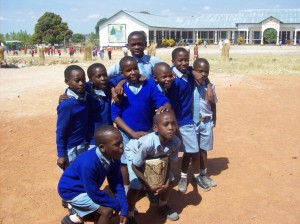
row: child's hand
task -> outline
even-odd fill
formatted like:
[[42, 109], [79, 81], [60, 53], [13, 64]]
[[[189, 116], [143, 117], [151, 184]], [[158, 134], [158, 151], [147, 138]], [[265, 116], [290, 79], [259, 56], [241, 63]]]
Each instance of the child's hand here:
[[214, 101], [214, 95], [212, 90], [212, 86], [210, 82], [207, 84], [206, 99], [207, 101], [211, 103], [215, 102]]
[[168, 105], [164, 105], [155, 110], [155, 113], [158, 114], [159, 114], [165, 111], [169, 111], [170, 110], [170, 106]]
[[146, 76], [142, 75], [140, 75], [139, 79], [139, 83], [142, 83], [147, 79]]
[[124, 216], [120, 216], [120, 224], [126, 224], [128, 219], [128, 218]]
[[160, 185], [151, 185], [149, 190], [155, 195], [159, 195], [160, 191], [163, 190], [162, 186]]
[[203, 83], [203, 78], [204, 78], [201, 73], [198, 72], [194, 70], [192, 70], [192, 73], [194, 77], [196, 84], [197, 85], [201, 85], [202, 81]]
[[63, 94], [59, 96], [59, 100], [58, 103], [60, 103], [67, 99], [68, 99], [68, 98], [67, 94]]
[[131, 135], [133, 139], [137, 139], [149, 133], [142, 131], [136, 131], [138, 132], [133, 132]]
[[57, 165], [63, 170], [67, 169], [66, 168], [66, 162], [67, 162], [65, 157], [59, 157], [57, 160]]

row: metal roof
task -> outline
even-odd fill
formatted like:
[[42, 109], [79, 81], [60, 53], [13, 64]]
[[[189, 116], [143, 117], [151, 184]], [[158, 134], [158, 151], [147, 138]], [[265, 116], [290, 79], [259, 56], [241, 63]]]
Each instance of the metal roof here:
[[151, 27], [171, 28], [186, 29], [190, 29], [221, 28], [236, 28], [236, 24], [243, 23], [247, 23], [251, 24], [256, 23], [260, 23], [270, 17], [277, 19], [283, 23], [300, 23], [300, 9], [249, 9], [245, 10], [241, 10], [235, 14], [232, 13], [228, 14], [204, 14], [197, 16], [184, 17], [176, 16], [162, 16], [139, 12], [135, 12], [123, 10], [118, 13], [123, 12], [145, 24]]

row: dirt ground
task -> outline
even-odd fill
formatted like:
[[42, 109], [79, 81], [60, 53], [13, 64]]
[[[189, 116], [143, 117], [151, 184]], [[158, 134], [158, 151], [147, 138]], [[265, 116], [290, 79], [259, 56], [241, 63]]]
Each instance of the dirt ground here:
[[[214, 73], [211, 77], [211, 81], [215, 84], [219, 101], [217, 105], [217, 125], [215, 129], [215, 139], [214, 150], [208, 154], [209, 158], [209, 174], [219, 183], [217, 187], [208, 192], [204, 192], [196, 188], [193, 183], [189, 184], [187, 194], [178, 193], [175, 185], [171, 193], [170, 204], [175, 210], [179, 212], [180, 218], [176, 223], [262, 223], [299, 223], [300, 217], [300, 108], [300, 70], [299, 75], [275, 76], [260, 74], [256, 76], [221, 74]], [[0, 185], [0, 223], [6, 224], [17, 223], [60, 223], [61, 218], [68, 212], [60, 205], [60, 200], [56, 188], [60, 173], [56, 165], [55, 127], [56, 123], [56, 108], [59, 94], [64, 90], [63, 71], [67, 65], [56, 65], [15, 69], [0, 69]], [[139, 223], [172, 223], [160, 217], [156, 211], [156, 206], [149, 204], [148, 200], [144, 197], [136, 204], [140, 214], [136, 217]], [[85, 70], [89, 64], [81, 64]], [[179, 179], [179, 164], [176, 179]]]

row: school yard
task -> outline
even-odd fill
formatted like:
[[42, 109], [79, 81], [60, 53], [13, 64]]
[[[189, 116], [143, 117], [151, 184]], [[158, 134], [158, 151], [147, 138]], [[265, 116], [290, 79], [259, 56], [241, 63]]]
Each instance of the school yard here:
[[[294, 224], [299, 223], [300, 217], [300, 97], [300, 47], [289, 46], [274, 47], [232, 46], [229, 63], [221, 61], [217, 46], [210, 46], [206, 49], [199, 47], [199, 55], [208, 58], [211, 63], [210, 79], [215, 84], [219, 101], [217, 105], [217, 125], [215, 129], [215, 138], [214, 151], [209, 153], [209, 173], [219, 185], [208, 192], [199, 191], [193, 183], [189, 184], [187, 194], [179, 194], [175, 185], [171, 194], [170, 203], [175, 210], [179, 212], [180, 218], [176, 223], [217, 223], [228, 224], [239, 223], [250, 224], [259, 223], [263, 224], [270, 223], [276, 224], [287, 223]], [[42, 224], [59, 223], [67, 211], [62, 208], [56, 188], [60, 173], [56, 166], [55, 131], [57, 98], [65, 89], [63, 71], [67, 64], [60, 64], [48, 66], [35, 66], [18, 69], [0, 69], [0, 176], [0, 223], [6, 224], [21, 223]], [[139, 211], [137, 218], [138, 223], [149, 224], [173, 223], [158, 216], [155, 205], [149, 206], [148, 200], [144, 197], [136, 204]], [[169, 63], [172, 49], [157, 49], [157, 56]], [[108, 67], [121, 57], [121, 51], [113, 51], [113, 61], [101, 61]], [[79, 64], [85, 69], [93, 62], [100, 62], [100, 58], [88, 63], [82, 63], [83, 55], [79, 55]], [[179, 164], [177, 168], [177, 182], [179, 177]], [[113, 223], [118, 223], [115, 218]]]

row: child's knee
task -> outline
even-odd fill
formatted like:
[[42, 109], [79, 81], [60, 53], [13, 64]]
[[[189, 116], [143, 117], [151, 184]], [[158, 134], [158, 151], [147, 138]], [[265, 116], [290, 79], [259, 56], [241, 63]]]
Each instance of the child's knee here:
[[112, 218], [113, 213], [113, 209], [109, 207], [105, 207], [101, 206], [98, 210], [98, 213], [102, 216], [104, 216], [110, 219]]

